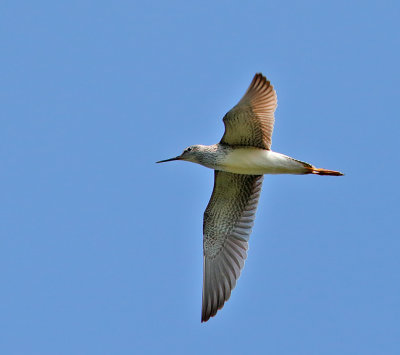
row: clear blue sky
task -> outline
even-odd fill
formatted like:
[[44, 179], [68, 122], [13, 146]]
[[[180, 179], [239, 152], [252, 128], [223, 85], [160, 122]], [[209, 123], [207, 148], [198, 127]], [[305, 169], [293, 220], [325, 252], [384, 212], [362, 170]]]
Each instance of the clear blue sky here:
[[[0, 189], [0, 353], [5, 355], [102, 354], [250, 354], [309, 355], [400, 354], [400, 271], [399, 195], [400, 5], [398, 1], [140, 1], [78, 1], [2, 1], [0, 5]], [[202, 216], [212, 190], [213, 171], [193, 164], [177, 162], [161, 165], [153, 162], [177, 155], [189, 144], [215, 144], [223, 134], [222, 116], [239, 100], [257, 71], [270, 78], [279, 95], [272, 149], [318, 166], [345, 172], [342, 178], [314, 176], [266, 176], [245, 269], [225, 308], [206, 324], [200, 324], [202, 273]]]

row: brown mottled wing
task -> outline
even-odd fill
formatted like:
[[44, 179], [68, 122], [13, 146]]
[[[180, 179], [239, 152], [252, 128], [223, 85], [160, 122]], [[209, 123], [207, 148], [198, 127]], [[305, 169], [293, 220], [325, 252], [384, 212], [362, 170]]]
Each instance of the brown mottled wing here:
[[204, 256], [203, 273], [202, 322], [206, 321], [217, 313], [229, 298], [232, 290], [235, 286], [247, 256], [248, 242], [254, 221], [262, 184], [263, 176], [235, 174], [215, 170], [214, 187], [212, 195], [204, 214], [203, 231], [203, 252]]
[[277, 105], [277, 98], [275, 90], [268, 80], [261, 74], [261, 73], [257, 73], [254, 77], [247, 91], [238, 104], [231, 109], [224, 117], [225, 132], [220, 142], [230, 145], [243, 146], [251, 146], [270, 150], [274, 123], [274, 115]]

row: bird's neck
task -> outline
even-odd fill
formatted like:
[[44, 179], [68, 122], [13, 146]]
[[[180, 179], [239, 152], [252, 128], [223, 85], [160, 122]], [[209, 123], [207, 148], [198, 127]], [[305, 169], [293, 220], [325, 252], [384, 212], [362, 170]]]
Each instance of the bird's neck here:
[[217, 170], [224, 158], [229, 152], [229, 147], [219, 144], [213, 144], [215, 145], [205, 146], [201, 153], [196, 157], [197, 163], [209, 168]]

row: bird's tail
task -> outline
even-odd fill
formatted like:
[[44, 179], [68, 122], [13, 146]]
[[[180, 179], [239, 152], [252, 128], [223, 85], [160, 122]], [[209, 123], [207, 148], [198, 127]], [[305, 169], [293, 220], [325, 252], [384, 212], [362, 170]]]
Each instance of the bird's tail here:
[[320, 168], [310, 167], [310, 169], [308, 173], [313, 174], [322, 175], [339, 176], [343, 176], [344, 174], [340, 172], [331, 170], [324, 169]]

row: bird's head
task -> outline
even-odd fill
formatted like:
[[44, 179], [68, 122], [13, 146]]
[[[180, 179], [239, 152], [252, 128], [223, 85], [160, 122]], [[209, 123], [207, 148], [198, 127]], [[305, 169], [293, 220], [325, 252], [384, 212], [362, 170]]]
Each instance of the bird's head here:
[[164, 160], [159, 161], [156, 163], [160, 163], [177, 160], [181, 160], [193, 162], [198, 162], [198, 157], [200, 152], [204, 151], [204, 146], [200, 145], [194, 145], [187, 147], [182, 153], [182, 154], [176, 157]]

